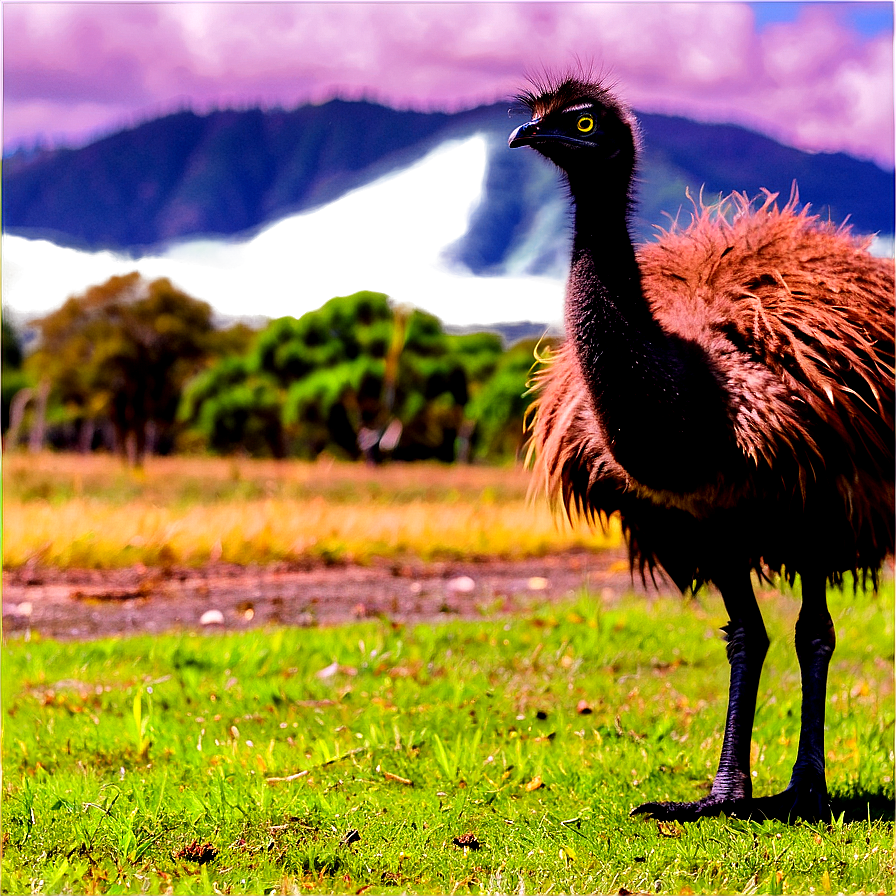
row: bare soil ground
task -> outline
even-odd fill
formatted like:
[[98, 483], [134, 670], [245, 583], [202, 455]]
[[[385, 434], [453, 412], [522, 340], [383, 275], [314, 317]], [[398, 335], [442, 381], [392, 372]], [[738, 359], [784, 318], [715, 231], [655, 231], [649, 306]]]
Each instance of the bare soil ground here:
[[251, 568], [214, 564], [198, 569], [133, 567], [120, 570], [64, 570], [31, 566], [3, 571], [3, 635], [8, 637], [33, 632], [55, 639], [81, 639], [182, 629], [246, 629], [270, 624], [301, 626], [330, 625], [371, 617], [385, 617], [397, 622], [428, 622], [449, 616], [470, 618], [516, 612], [533, 605], [573, 596], [584, 588], [608, 600], [629, 590], [647, 591], [638, 579], [633, 582], [624, 551], [574, 552], [532, 559], [424, 564], [394, 564]]

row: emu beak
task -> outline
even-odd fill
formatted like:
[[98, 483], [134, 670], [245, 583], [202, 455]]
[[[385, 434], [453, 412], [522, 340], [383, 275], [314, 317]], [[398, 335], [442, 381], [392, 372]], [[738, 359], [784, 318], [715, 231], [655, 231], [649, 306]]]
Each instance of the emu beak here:
[[541, 123], [541, 118], [536, 118], [522, 125], [513, 131], [508, 140], [508, 144], [510, 148], [514, 148], [531, 144], [538, 136], [538, 128]]

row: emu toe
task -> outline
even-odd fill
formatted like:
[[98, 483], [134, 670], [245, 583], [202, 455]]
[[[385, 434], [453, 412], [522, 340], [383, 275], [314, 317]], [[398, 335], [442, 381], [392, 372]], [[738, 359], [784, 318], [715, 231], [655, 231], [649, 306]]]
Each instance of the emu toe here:
[[706, 817], [715, 817], [723, 814], [731, 817], [744, 818], [750, 817], [754, 801], [748, 798], [738, 798], [711, 795], [691, 802], [648, 802], [640, 805], [631, 810], [630, 815], [640, 815], [659, 820], [675, 820], [681, 822], [691, 822]]
[[831, 810], [824, 779], [799, 779], [780, 793], [757, 798], [710, 795], [692, 802], [648, 802], [631, 809], [630, 816], [640, 815], [659, 820], [675, 820], [681, 822], [695, 821], [700, 818], [724, 815], [741, 819], [774, 820], [792, 822], [798, 819], [811, 822], [831, 820]]
[[792, 783], [784, 791], [773, 795], [753, 799], [753, 817], [791, 822], [800, 819], [811, 822], [820, 821], [830, 821], [832, 813], [824, 779], [819, 780], [801, 779]]

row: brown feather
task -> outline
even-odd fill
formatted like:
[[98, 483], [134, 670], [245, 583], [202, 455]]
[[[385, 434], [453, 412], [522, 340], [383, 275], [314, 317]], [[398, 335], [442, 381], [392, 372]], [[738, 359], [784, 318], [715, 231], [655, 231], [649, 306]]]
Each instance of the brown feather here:
[[661, 327], [701, 345], [716, 362], [729, 402], [730, 424], [743, 457], [741, 474], [702, 493], [684, 496], [652, 492], [630, 478], [611, 456], [570, 344], [564, 344], [534, 373], [535, 403], [528, 456], [537, 474], [533, 484], [570, 517], [599, 521], [620, 512], [634, 565], [643, 571], [661, 565], [681, 588], [704, 581], [706, 550], [688, 544], [688, 538], [712, 540], [713, 519], [726, 514], [726, 531], [742, 539], [755, 569], [771, 568], [793, 578], [808, 553], [826, 557], [826, 574], [837, 583], [847, 570], [875, 577], [885, 555], [894, 549], [894, 261], [870, 256], [867, 242], [808, 213], [794, 196], [780, 209], [771, 193], [754, 202], [736, 193], [716, 206], [698, 206], [686, 227], [675, 225], [637, 252], [645, 294]]

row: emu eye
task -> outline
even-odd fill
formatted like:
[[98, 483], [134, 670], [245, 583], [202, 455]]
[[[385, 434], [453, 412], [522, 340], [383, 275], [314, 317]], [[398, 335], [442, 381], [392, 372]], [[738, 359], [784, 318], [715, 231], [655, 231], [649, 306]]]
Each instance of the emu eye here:
[[578, 119], [577, 126], [580, 133], [590, 133], [594, 128], [594, 119], [589, 115], [583, 115]]

